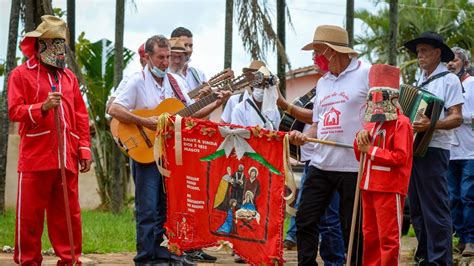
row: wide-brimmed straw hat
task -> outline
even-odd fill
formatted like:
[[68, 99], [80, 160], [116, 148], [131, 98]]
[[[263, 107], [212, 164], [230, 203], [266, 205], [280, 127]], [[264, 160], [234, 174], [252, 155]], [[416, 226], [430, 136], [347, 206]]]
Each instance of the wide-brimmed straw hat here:
[[246, 67], [242, 68], [242, 72], [254, 71], [258, 71], [262, 66], [266, 66], [266, 64], [262, 61], [258, 60], [254, 60], [250, 63], [249, 67]]
[[171, 49], [171, 52], [186, 53], [186, 49], [184, 43], [181, 39], [182, 38], [176, 37], [174, 37], [169, 40], [169, 41]]
[[417, 54], [416, 47], [419, 44], [429, 44], [437, 48], [441, 48], [441, 62], [448, 62], [453, 60], [455, 56], [451, 49], [445, 44], [442, 36], [435, 32], [429, 31], [422, 33], [419, 37], [405, 43], [404, 46], [413, 53]]
[[334, 50], [340, 53], [351, 54], [357, 56], [358, 54], [356, 51], [349, 47], [348, 34], [345, 29], [338, 26], [330, 25], [321, 25], [316, 28], [314, 35], [313, 41], [304, 46], [301, 50], [313, 50], [315, 44], [323, 44], [328, 46]]
[[66, 44], [70, 44], [69, 43], [68, 29], [65, 22], [59, 18], [51, 15], [45, 15], [41, 17], [42, 21], [35, 30], [30, 32], [26, 33], [22, 41], [21, 42], [20, 47], [24, 55], [28, 57], [32, 57], [36, 52], [35, 47], [36, 38], [55, 39], [57, 38], [66, 40]]

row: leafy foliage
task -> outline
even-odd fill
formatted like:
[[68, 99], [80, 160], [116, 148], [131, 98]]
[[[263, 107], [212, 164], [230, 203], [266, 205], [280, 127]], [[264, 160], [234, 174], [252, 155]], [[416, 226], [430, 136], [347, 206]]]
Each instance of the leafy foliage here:
[[[398, 18], [399, 22], [398, 29], [398, 38], [396, 46], [398, 51], [397, 62], [401, 69], [404, 83], [412, 83], [415, 79], [415, 75], [417, 67], [416, 55], [403, 48], [404, 43], [419, 36], [422, 32], [429, 31], [434, 31], [440, 33], [444, 38], [447, 45], [451, 47], [458, 46], [470, 50], [472, 55], [474, 51], [474, 4], [466, 0], [399, 0]], [[388, 6], [389, 0], [377, 0], [376, 3], [379, 9], [372, 12], [364, 9], [355, 11], [355, 18], [362, 20], [366, 28], [363, 33], [355, 37], [355, 43], [362, 56], [366, 56], [371, 63], [387, 63], [389, 50], [389, 10]]]
[[[105, 108], [107, 100], [113, 88], [114, 74], [114, 56], [115, 54], [113, 42], [105, 39], [92, 43], [84, 37], [84, 32], [80, 34], [76, 47], [76, 53], [77, 61], [82, 72], [87, 86], [82, 88], [87, 98], [90, 118], [93, 123], [94, 131], [92, 134], [92, 152], [94, 157], [95, 165], [94, 166], [99, 188], [99, 193], [103, 208], [110, 209], [110, 199], [112, 194], [113, 170], [113, 165], [117, 163], [116, 158], [113, 157], [112, 151], [115, 145], [113, 138], [110, 132], [109, 121], [106, 115]], [[123, 59], [124, 57], [124, 68], [129, 64], [135, 53], [128, 49], [124, 48]], [[128, 180], [128, 176], [124, 175], [123, 178]], [[128, 168], [125, 164], [121, 167]], [[124, 173], [129, 172], [125, 170]]]
[[[267, 0], [235, 0], [234, 3], [237, 16], [236, 17], [238, 25], [244, 48], [248, 52], [249, 52], [254, 60], [265, 60], [265, 54], [270, 50], [274, 52], [276, 47], [283, 48], [282, 44], [272, 26], [271, 13], [267, 4]], [[279, 55], [282, 57], [284, 63], [290, 67], [290, 64], [287, 56], [285, 52]], [[287, 16], [289, 23], [292, 27], [291, 17], [287, 7], [286, 17]], [[280, 49], [280, 51], [284, 51], [284, 49]]]

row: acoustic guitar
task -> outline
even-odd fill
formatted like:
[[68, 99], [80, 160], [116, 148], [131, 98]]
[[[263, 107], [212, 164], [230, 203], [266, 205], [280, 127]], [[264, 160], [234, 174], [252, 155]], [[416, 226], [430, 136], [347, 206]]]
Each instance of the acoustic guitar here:
[[[255, 86], [263, 82], [263, 74], [259, 72], [248, 72], [232, 80], [224, 82], [219, 84], [213, 93], [205, 96], [187, 107], [179, 100], [175, 98], [168, 98], [164, 100], [154, 109], [133, 110], [132, 113], [141, 117], [147, 117], [158, 116], [164, 113], [175, 114], [184, 117], [190, 116], [211, 103], [215, 102], [218, 98], [216, 91], [230, 91], [234, 94], [248, 86]], [[119, 147], [134, 160], [140, 163], [150, 163], [154, 162], [153, 146], [155, 139], [155, 131], [149, 129], [135, 124], [122, 123], [114, 118], [110, 125], [113, 136]]]
[[[279, 131], [289, 132], [295, 130], [302, 132], [306, 124], [303, 122], [296, 119], [292, 116], [286, 113], [284, 113], [281, 120], [279, 127]], [[292, 104], [296, 106], [301, 107], [308, 109], [313, 109], [313, 105], [312, 100], [315, 95], [315, 87], [309, 91], [309, 92], [302, 96], [296, 99]], [[300, 149], [297, 145], [290, 144], [290, 157], [300, 161]]]
[[219, 86], [219, 84], [222, 84], [227, 81], [233, 78], [234, 78], [234, 74], [232, 70], [230, 69], [224, 69], [224, 70], [216, 74], [215, 76], [211, 77], [208, 81], [203, 83], [197, 87], [192, 90], [188, 92], [188, 96], [192, 99], [194, 99], [198, 97], [200, 93], [199, 94], [200, 90], [206, 86], [213, 87]]

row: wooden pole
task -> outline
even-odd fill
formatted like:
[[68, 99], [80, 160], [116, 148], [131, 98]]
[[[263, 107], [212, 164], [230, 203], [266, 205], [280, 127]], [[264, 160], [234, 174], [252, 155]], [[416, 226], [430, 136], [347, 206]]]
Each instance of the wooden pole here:
[[365, 160], [366, 154], [361, 152], [360, 154], [360, 158], [358, 175], [357, 179], [356, 186], [354, 201], [352, 217], [350, 234], [349, 241], [348, 251], [347, 255], [346, 266], [350, 266], [351, 264], [352, 253], [356, 222], [357, 222], [357, 217], [359, 205], [360, 194], [360, 190], [359, 186], [361, 181], [362, 176], [365, 165]]
[[313, 138], [307, 138], [307, 142], [310, 142], [324, 144], [336, 146], [341, 147], [349, 148], [353, 149], [353, 145], [342, 143], [332, 141], [324, 140]]

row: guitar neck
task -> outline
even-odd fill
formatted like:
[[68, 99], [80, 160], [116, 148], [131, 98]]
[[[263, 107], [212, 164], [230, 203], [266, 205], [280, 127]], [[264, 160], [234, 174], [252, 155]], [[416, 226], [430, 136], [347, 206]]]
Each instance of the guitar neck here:
[[183, 117], [188, 117], [200, 110], [211, 103], [215, 102], [218, 98], [216, 94], [212, 93], [202, 98], [198, 101], [192, 104], [178, 112], [177, 114]]
[[189, 92], [188, 95], [191, 99], [195, 98], [197, 95], [198, 97], [199, 91], [207, 84], [205, 83], [204, 83], [200, 85]]

